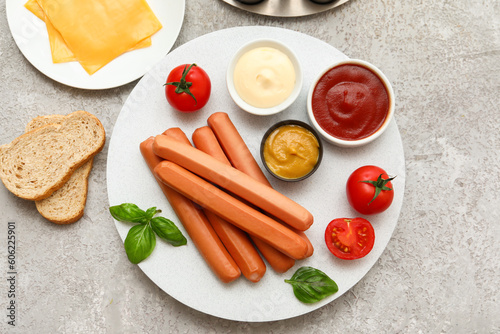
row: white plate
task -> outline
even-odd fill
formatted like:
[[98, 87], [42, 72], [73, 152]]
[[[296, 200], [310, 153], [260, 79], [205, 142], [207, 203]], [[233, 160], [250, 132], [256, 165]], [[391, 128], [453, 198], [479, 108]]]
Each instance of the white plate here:
[[[269, 267], [260, 283], [251, 283], [243, 277], [229, 284], [221, 283], [209, 269], [190, 240], [187, 246], [175, 248], [160, 240], [152, 255], [139, 265], [146, 275], [168, 294], [182, 303], [202, 312], [226, 319], [254, 322], [279, 320], [305, 314], [333, 301], [347, 291], [363, 277], [379, 258], [390, 239], [397, 222], [403, 199], [405, 179], [405, 166], [402, 142], [394, 119], [385, 133], [374, 142], [361, 148], [344, 149], [325, 143], [323, 162], [317, 172], [304, 182], [288, 183], [269, 178], [274, 187], [309, 209], [315, 217], [315, 222], [307, 233], [315, 248], [314, 256], [299, 262], [285, 274], [277, 274]], [[306, 101], [309, 86], [316, 75], [331, 62], [347, 58], [333, 47], [319, 40], [297, 32], [274, 27], [239, 27], [210, 33], [184, 44], [169, 54], [141, 79], [128, 98], [116, 122], [109, 146], [107, 172], [108, 194], [110, 205], [132, 202], [145, 209], [154, 205], [163, 210], [162, 215], [174, 219], [185, 234], [183, 229], [143, 160], [139, 150], [140, 142], [171, 127], [181, 127], [189, 137], [196, 128], [204, 126], [209, 115], [217, 111], [227, 112], [256, 158], [261, 139], [268, 127], [282, 119], [297, 119], [307, 122]], [[303, 89], [295, 103], [282, 113], [271, 116], [254, 116], [239, 109], [230, 98], [225, 82], [226, 67], [232, 56], [241, 45], [258, 38], [271, 38], [282, 41], [294, 50], [302, 64], [304, 75]], [[386, 212], [368, 218], [375, 228], [376, 238], [373, 250], [364, 258], [352, 261], [338, 260], [330, 254], [323, 241], [325, 227], [334, 218], [359, 216], [348, 205], [345, 194], [345, 183], [350, 173], [365, 164], [379, 165], [392, 175], [398, 175], [393, 183], [395, 190], [394, 202]], [[195, 62], [207, 71], [212, 80], [212, 93], [208, 104], [197, 113], [185, 114], [173, 110], [165, 100], [163, 83], [170, 70], [178, 64]], [[320, 269], [338, 283], [339, 292], [313, 305], [303, 304], [295, 298], [290, 285], [284, 282], [300, 267], [306, 265]], [[114, 221], [122, 240], [126, 237], [130, 224]]]
[[24, 7], [25, 0], [6, 0], [6, 9], [9, 26], [13, 37], [17, 45], [23, 54], [32, 65], [44, 74], [54, 80], [69, 86], [85, 89], [106, 89], [121, 86], [139, 78], [151, 69], [153, 65], [163, 58], [170, 50], [178, 36], [183, 22], [185, 6], [185, 0], [174, 0], [170, 1], [158, 0], [146, 0], [163, 26], [162, 29], [152, 36], [152, 43], [150, 47], [125, 53], [112, 61], [91, 76], [76, 62], [56, 64], [52, 62], [47, 30], [44, 22], [39, 19]]

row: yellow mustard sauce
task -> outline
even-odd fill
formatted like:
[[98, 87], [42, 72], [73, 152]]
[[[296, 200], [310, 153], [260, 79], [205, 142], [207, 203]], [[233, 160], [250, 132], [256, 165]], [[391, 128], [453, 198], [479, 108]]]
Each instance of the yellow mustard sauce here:
[[264, 147], [264, 158], [267, 165], [271, 171], [282, 178], [293, 179], [299, 178], [305, 176], [314, 168], [318, 161], [319, 153], [319, 144], [317, 138], [309, 130], [297, 125], [285, 125], [278, 128], [271, 133], [266, 140]]
[[236, 64], [234, 71], [233, 78], [235, 88], [239, 96], [247, 103], [258, 108], [268, 108], [276, 106], [285, 101], [292, 92], [296, 81], [294, 68], [290, 59], [282, 52], [274, 48], [268, 47], [258, 47], [243, 54]]

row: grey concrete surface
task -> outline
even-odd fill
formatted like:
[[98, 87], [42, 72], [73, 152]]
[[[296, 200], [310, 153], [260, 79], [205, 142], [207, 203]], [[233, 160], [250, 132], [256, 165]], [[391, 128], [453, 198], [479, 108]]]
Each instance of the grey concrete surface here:
[[[88, 203], [83, 220], [68, 226], [55, 226], [38, 215], [33, 204], [14, 197], [3, 188], [0, 214], [0, 333], [393, 333], [500, 333], [500, 195], [500, 93], [500, 2], [487, 0], [430, 0], [424, 1], [352, 0], [336, 9], [312, 16], [296, 18], [272, 18], [247, 13], [217, 0], [188, 0], [182, 29], [175, 47], [206, 33], [230, 27], [258, 25], [275, 26], [303, 32], [329, 43], [350, 57], [364, 59], [378, 66], [392, 82], [396, 95], [396, 118], [404, 145], [406, 164], [406, 185], [404, 202], [397, 228], [385, 252], [366, 276], [345, 295], [324, 307], [300, 317], [268, 323], [247, 323], [224, 320], [200, 313], [176, 301], [161, 290], [137, 267], [127, 260], [120, 237], [108, 212], [106, 185], [106, 148], [97, 156], [90, 180]], [[57, 83], [41, 74], [23, 57], [10, 34], [3, 0], [0, 4], [0, 144], [8, 143], [22, 132], [25, 124], [34, 116], [85, 109], [97, 115], [104, 124], [109, 138], [120, 109], [136, 82], [118, 88], [101, 91], [78, 90]], [[7, 238], [9, 220], [16, 220], [16, 262], [18, 273], [16, 285], [16, 327], [8, 325], [9, 288]]]

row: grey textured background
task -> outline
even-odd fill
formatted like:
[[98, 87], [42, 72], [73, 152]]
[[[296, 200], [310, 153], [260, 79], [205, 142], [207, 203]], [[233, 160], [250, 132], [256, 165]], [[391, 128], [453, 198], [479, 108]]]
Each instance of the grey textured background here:
[[[499, 188], [500, 150], [500, 2], [487, 0], [429, 0], [425, 1], [353, 0], [334, 10], [302, 18], [272, 18], [246, 13], [217, 0], [187, 0], [184, 26], [175, 47], [205, 33], [234, 26], [269, 25], [300, 31], [329, 43], [350, 57], [364, 59], [378, 66], [392, 82], [396, 95], [396, 117], [403, 141], [407, 168], [405, 198], [398, 225], [386, 250], [372, 270], [349, 292], [329, 305], [301, 317], [269, 323], [242, 323], [223, 320], [197, 312], [179, 303], [160, 290], [135, 266], [128, 262], [120, 239], [109, 214], [106, 189], [106, 148], [97, 156], [91, 176], [86, 214], [79, 223], [68, 226], [56, 226], [41, 219], [32, 204], [13, 197], [2, 186], [0, 211], [0, 305], [0, 333], [7, 333], [228, 333], [232, 332], [315, 333], [495, 333], [500, 331], [500, 244]], [[7, 143], [20, 134], [26, 123], [34, 116], [83, 109], [96, 114], [104, 124], [109, 138], [120, 109], [136, 82], [119, 88], [102, 91], [84, 91], [63, 86], [47, 78], [30, 65], [17, 48], [9, 32], [3, 0], [0, 4], [0, 144]], [[18, 241], [17, 327], [13, 329], [7, 325], [6, 236], [8, 219], [15, 219]]]

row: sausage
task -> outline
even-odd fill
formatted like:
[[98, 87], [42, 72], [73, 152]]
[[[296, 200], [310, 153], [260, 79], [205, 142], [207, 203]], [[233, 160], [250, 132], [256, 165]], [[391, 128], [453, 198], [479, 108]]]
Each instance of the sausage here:
[[[266, 271], [266, 266], [262, 259], [250, 240], [246, 233], [245, 233], [237, 227], [224, 220], [207, 210], [203, 210], [213, 228], [228, 251], [231, 256], [235, 261], [243, 274], [247, 279], [253, 282], [258, 282], [262, 278]], [[163, 134], [171, 137], [183, 142], [191, 145], [185, 133], [179, 128], [171, 128], [166, 130]], [[225, 158], [224, 153], [220, 150], [221, 155]]]
[[237, 169], [270, 187], [271, 185], [264, 174], [248, 148], [246, 144], [227, 114], [223, 112], [216, 112], [209, 117], [207, 121], [210, 127], [214, 133], [227, 157], [233, 166]]
[[[196, 207], [194, 203], [169, 187], [157, 179], [160, 186], [167, 199], [195, 245], [211, 269], [221, 281], [227, 283], [233, 281], [242, 275], [239, 268], [227, 251], [213, 229], [204, 213]], [[154, 169], [163, 159], [154, 154], [152, 146], [155, 138], [151, 137], [140, 144], [140, 151], [150, 170], [154, 172]]]
[[186, 135], [181, 129], [177, 127], [173, 127], [168, 129], [163, 132], [163, 135], [166, 135], [179, 141], [180, 142], [187, 143], [185, 144], [191, 145], [191, 143]]
[[[234, 167], [264, 184], [270, 187], [272, 187], [268, 180], [236, 128], [230, 119], [227, 113], [222, 112], [218, 112], [211, 115], [208, 119], [208, 123], [224, 152], [226, 156]], [[314, 251], [313, 245], [308, 238], [305, 233], [297, 230], [295, 231], [309, 244], [308, 256], [312, 255]]]
[[[196, 129], [193, 133], [192, 138], [194, 144], [197, 148], [221, 161], [228, 165], [231, 164], [220, 146], [218, 141], [211, 128], [207, 126]], [[283, 273], [287, 271], [295, 264], [295, 260], [257, 238], [252, 237], [252, 240], [259, 251], [273, 269], [279, 273]], [[309, 254], [309, 247], [308, 252]]]
[[[155, 175], [163, 182], [193, 201], [248, 233], [260, 239], [276, 248], [287, 255], [295, 259], [302, 259], [306, 256], [308, 247], [306, 242], [294, 232], [276, 221], [230, 195], [197, 175], [170, 161], [162, 161], [154, 170]], [[181, 142], [175, 142], [180, 146]]]
[[270, 187], [263, 184], [242, 172], [221, 162], [207, 154], [191, 146], [164, 135], [159, 135], [155, 137], [153, 146], [154, 152], [161, 157], [173, 162], [210, 181], [224, 188], [230, 192], [253, 204], [296, 229], [303, 231], [309, 228], [313, 222], [313, 217], [311, 213], [294, 201]]
[[[208, 123], [228, 159], [234, 167], [264, 184], [272, 187], [271, 185], [241, 136], [227, 114], [223, 112], [217, 112], [208, 117]], [[314, 251], [312, 244], [304, 232], [297, 230], [295, 231], [308, 243], [309, 247], [308, 256], [312, 255]]]
[[[226, 151], [230, 153], [236, 165], [246, 174], [254, 178], [271, 187], [270, 184], [260, 168], [237, 130], [226, 113], [218, 112], [209, 117], [208, 121], [214, 128], [218, 128], [219, 140], [211, 127], [202, 127], [195, 130], [192, 136], [193, 142], [197, 148], [225, 163], [230, 166], [231, 164], [221, 146], [219, 142], [224, 140]], [[285, 272], [295, 264], [294, 260], [259, 240], [253, 240], [258, 249], [274, 270], [281, 273]], [[181, 141], [190, 144], [190, 141], [180, 128], [171, 128], [166, 130], [163, 134], [168, 135]], [[308, 243], [308, 252], [307, 257], [311, 256], [314, 251], [313, 245], [305, 233], [296, 229], [289, 227], [302, 237]], [[248, 163], [241, 162], [247, 159]]]
[[266, 266], [247, 234], [240, 229], [224, 220], [208, 210], [204, 210], [205, 213], [209, 221], [219, 237], [239, 267], [243, 275], [250, 281], [255, 283], [261, 280], [266, 271]]
[[196, 148], [204, 152], [220, 161], [227, 165], [231, 165], [231, 164], [221, 147], [211, 128], [207, 126], [204, 126], [197, 129], [193, 132], [192, 137], [193, 143]]

